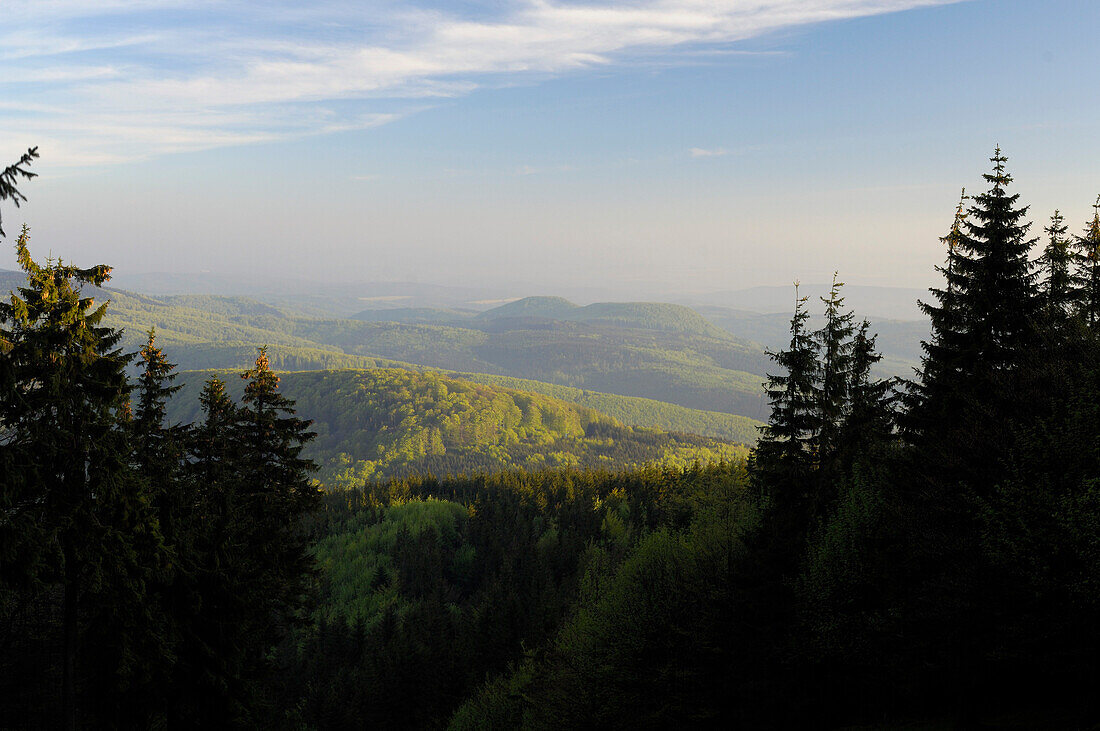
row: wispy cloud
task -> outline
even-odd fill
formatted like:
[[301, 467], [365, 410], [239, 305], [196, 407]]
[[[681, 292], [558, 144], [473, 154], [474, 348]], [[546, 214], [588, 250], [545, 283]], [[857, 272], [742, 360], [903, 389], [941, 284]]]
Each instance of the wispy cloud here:
[[696, 158], [717, 157], [724, 156], [729, 154], [729, 150], [722, 148], [703, 148], [693, 147], [689, 149], [689, 153], [692, 158]]
[[[424, 98], [464, 96], [487, 84], [506, 83], [673, 54], [739, 50], [723, 47], [782, 28], [941, 4], [955, 0], [655, 0], [571, 2], [521, 0], [505, 7], [490, 3], [477, 17], [377, 0], [362, 4], [331, 0], [303, 5], [287, 1], [258, 7], [243, 0], [168, 2], [148, 0], [87, 3], [74, 0], [26, 0], [4, 3], [5, 29], [0, 36], [0, 87], [8, 98], [0, 110], [0, 130], [20, 139], [57, 143], [69, 164], [97, 164], [162, 154], [376, 126], [423, 107]], [[692, 148], [693, 158], [726, 153]]]

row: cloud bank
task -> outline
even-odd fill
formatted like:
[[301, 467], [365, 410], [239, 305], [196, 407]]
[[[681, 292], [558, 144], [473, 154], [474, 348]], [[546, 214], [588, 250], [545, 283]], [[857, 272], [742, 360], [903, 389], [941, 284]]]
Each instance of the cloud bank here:
[[[19, 145], [40, 144], [65, 165], [99, 165], [166, 154], [368, 128], [394, 121], [436, 99], [467, 95], [486, 85], [532, 81], [536, 79], [725, 46], [785, 28], [943, 4], [954, 0], [635, 0], [627, 2], [553, 2], [546, 0], [463, 2], [463, 15], [442, 7], [377, 0], [373, 2], [258, 3], [199, 0], [189, 2], [151, 1], [16, 0], [0, 4], [0, 136]], [[724, 152], [692, 149], [693, 158]]]

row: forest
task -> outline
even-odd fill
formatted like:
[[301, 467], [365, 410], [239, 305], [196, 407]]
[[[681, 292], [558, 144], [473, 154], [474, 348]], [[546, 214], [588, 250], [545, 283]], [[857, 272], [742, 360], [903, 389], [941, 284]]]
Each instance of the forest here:
[[[1094, 692], [1100, 636], [1100, 203], [1075, 232], [1057, 211], [1034, 233], [999, 147], [979, 195], [962, 198], [942, 242], [947, 254], [922, 308], [930, 323], [915, 376], [882, 378], [876, 333], [846, 305], [841, 280], [818, 302], [797, 298], [783, 344], [767, 350], [766, 420], [752, 450], [715, 439], [638, 428], [574, 402], [425, 370], [389, 368], [277, 374], [262, 347], [244, 372], [179, 372], [150, 324], [133, 353], [100, 296], [111, 269], [34, 260], [26, 227], [14, 243], [24, 278], [0, 311], [0, 727], [477, 728], [1092, 727], [1100, 716]], [[500, 365], [515, 353], [552, 347], [529, 333], [505, 346], [487, 326], [478, 352]], [[3, 200], [19, 202], [32, 152], [1, 176]], [[690, 381], [699, 352], [667, 359], [667, 378]], [[258, 310], [290, 346], [302, 326]], [[563, 302], [525, 302], [523, 310], [552, 306], [556, 316], [586, 317]], [[547, 332], [606, 325], [554, 318]], [[741, 363], [736, 340], [694, 334], [729, 346], [728, 364]], [[447, 327], [433, 326], [444, 351], [460, 337]], [[652, 330], [661, 348], [685, 333]], [[644, 307], [633, 316], [667, 327]], [[532, 313], [499, 319], [507, 330]], [[552, 449], [575, 456], [554, 465]]]
[[[441, 475], [520, 469], [529, 471], [557, 467], [624, 469], [650, 464], [677, 466], [744, 459], [748, 450], [744, 445], [685, 433], [670, 433], [654, 428], [630, 427], [595, 410], [538, 394], [459, 379], [435, 372], [377, 368], [369, 370], [310, 371], [280, 374], [280, 390], [295, 401], [298, 412], [310, 415], [317, 436], [302, 453], [320, 466], [316, 478], [331, 489], [346, 489], [368, 481], [419, 474]], [[212, 374], [229, 383], [229, 393], [236, 397], [244, 385], [233, 371], [180, 373], [180, 392], [168, 402], [168, 420], [190, 423], [202, 418], [197, 397]]]

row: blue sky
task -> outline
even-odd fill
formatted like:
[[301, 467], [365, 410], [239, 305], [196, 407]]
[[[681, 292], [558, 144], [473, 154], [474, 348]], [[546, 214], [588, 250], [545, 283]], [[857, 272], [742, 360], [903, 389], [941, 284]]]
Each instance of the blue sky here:
[[[82, 263], [107, 262], [124, 272], [215, 270], [324, 278], [510, 285], [520, 294], [598, 285], [612, 295], [642, 297], [828, 278], [834, 268], [851, 283], [928, 286], [961, 185], [977, 190], [994, 143], [1001, 143], [1038, 227], [1056, 206], [1081, 228], [1100, 189], [1100, 107], [1095, 77], [1100, 64], [1100, 3], [1086, 1], [712, 0], [386, 2], [220, 2], [0, 0], [0, 137], [8, 159], [35, 143], [43, 155], [23, 209], [4, 211], [9, 225], [31, 224], [34, 246]], [[0, 267], [15, 265], [5, 250]]]

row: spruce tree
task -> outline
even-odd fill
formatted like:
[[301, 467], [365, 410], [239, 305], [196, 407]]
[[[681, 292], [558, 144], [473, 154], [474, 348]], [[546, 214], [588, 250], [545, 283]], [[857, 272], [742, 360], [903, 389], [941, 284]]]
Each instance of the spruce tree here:
[[207, 381], [199, 397], [203, 417], [187, 433], [188, 454], [180, 486], [191, 507], [192, 519], [184, 526], [188, 553], [185, 571], [177, 571], [175, 589], [180, 645], [168, 695], [167, 724], [169, 728], [205, 728], [215, 726], [238, 726], [247, 723], [250, 700], [248, 682], [260, 651], [248, 643], [256, 610], [249, 592], [254, 566], [249, 549], [251, 515], [241, 507], [240, 492], [244, 483], [237, 411], [221, 380], [215, 376]]
[[1028, 224], [1023, 220], [1027, 210], [1008, 189], [1012, 179], [1005, 170], [1005, 158], [998, 148], [992, 159], [993, 171], [985, 175], [990, 190], [974, 198], [943, 272], [947, 286], [932, 290], [938, 304], [921, 304], [931, 320], [932, 336], [924, 345], [921, 380], [909, 395], [906, 436], [912, 447], [906, 467], [898, 473], [903, 504], [898, 511], [912, 518], [904, 526], [904, 551], [913, 572], [907, 577], [906, 609], [899, 610], [924, 644], [917, 651], [962, 695], [983, 681], [982, 660], [1001, 630], [997, 618], [1004, 615], [999, 577], [990, 564], [984, 521], [1004, 518], [1012, 511], [1002, 501], [1000, 489], [1009, 477], [1015, 435], [1035, 409], [1025, 396], [1028, 358], [1038, 350], [1037, 316], [1041, 305], [1029, 258]]
[[1094, 216], [1087, 225], [1083, 234], [1076, 239], [1077, 256], [1076, 261], [1077, 300], [1081, 315], [1088, 326], [1095, 329], [1100, 323], [1100, 196], [1098, 196], [1094, 209]]
[[1053, 324], [1063, 320], [1070, 311], [1075, 296], [1074, 277], [1074, 253], [1070, 246], [1070, 239], [1066, 236], [1067, 228], [1063, 217], [1057, 209], [1050, 218], [1050, 223], [1044, 230], [1048, 237], [1047, 243], [1038, 261], [1040, 277], [1040, 291], [1043, 316], [1047, 322]]
[[246, 624], [251, 630], [247, 639], [257, 666], [262, 665], [266, 653], [285, 635], [289, 628], [303, 619], [313, 576], [312, 559], [309, 553], [304, 520], [318, 506], [320, 494], [310, 475], [317, 468], [312, 461], [301, 456], [304, 446], [316, 436], [309, 428], [310, 423], [294, 415], [293, 402], [278, 392], [279, 379], [271, 369], [265, 348], [261, 348], [253, 368], [241, 374], [246, 384], [237, 423], [237, 436], [242, 452], [240, 475], [242, 481], [236, 491], [244, 534], [242, 538], [251, 574], [241, 591], [255, 614]]
[[852, 343], [848, 390], [848, 408], [840, 432], [840, 448], [843, 455], [842, 466], [848, 470], [857, 458], [872, 451], [874, 447], [885, 443], [890, 439], [893, 428], [893, 380], [872, 379], [871, 368], [883, 358], [876, 348], [877, 335], [869, 335], [870, 324], [865, 318], [857, 330]]
[[935, 268], [944, 277], [945, 285], [942, 289], [930, 288], [939, 305], [918, 301], [918, 305], [931, 321], [931, 340], [921, 342], [925, 353], [915, 382], [906, 382], [903, 400], [906, 410], [903, 426], [911, 440], [919, 440], [935, 421], [928, 399], [933, 384], [949, 383], [960, 377], [962, 353], [967, 345], [968, 337], [965, 328], [961, 295], [965, 282], [959, 272], [959, 261], [966, 255], [961, 247], [963, 229], [968, 213], [966, 209], [968, 198], [964, 187], [948, 234], [939, 239], [947, 248], [947, 256], [944, 265]]
[[[925, 351], [919, 381], [910, 392], [907, 424], [910, 438], [936, 448], [942, 457], [952, 452], [957, 459], [965, 456], [960, 450], [973, 451], [989, 419], [989, 412], [1009, 408], [1012, 401], [1007, 380], [1023, 353], [1034, 344], [1038, 299], [1028, 253], [1035, 240], [1027, 238], [1026, 207], [1017, 207], [1019, 195], [1006, 192], [1013, 178], [1005, 172], [1005, 158], [998, 147], [993, 158], [993, 171], [983, 176], [992, 188], [975, 198], [963, 221], [958, 213], [949, 240], [948, 265], [938, 268], [947, 280], [944, 288], [931, 290], [938, 304], [919, 303], [932, 322], [932, 338], [922, 344]], [[948, 469], [965, 465], [943, 463]], [[954, 432], [962, 441], [945, 436]]]
[[808, 315], [805, 305], [807, 298], [798, 296], [796, 282], [796, 303], [790, 326], [791, 339], [787, 350], [766, 352], [783, 371], [778, 374], [768, 374], [765, 389], [772, 407], [768, 425], [760, 427], [761, 436], [753, 454], [754, 481], [759, 491], [781, 523], [797, 532], [805, 528], [811, 501], [811, 476], [814, 461], [812, 447], [818, 423], [816, 396], [818, 385], [817, 342], [806, 326]]
[[155, 483], [153, 487], [155, 493], [159, 494], [167, 490], [180, 465], [183, 446], [183, 428], [179, 426], [170, 426], [166, 423], [168, 399], [183, 386], [170, 384], [176, 377], [174, 364], [169, 363], [164, 353], [155, 345], [155, 329], [149, 329], [147, 341], [138, 352], [140, 370], [136, 385], [138, 398], [132, 425], [134, 436], [135, 461], [144, 475]]
[[839, 444], [840, 429], [848, 406], [853, 363], [853, 313], [844, 309], [844, 298], [839, 294], [843, 285], [834, 274], [829, 296], [820, 298], [825, 305], [825, 324], [814, 335], [821, 359], [820, 370], [820, 380], [815, 389], [817, 423], [812, 448], [819, 465], [831, 465]]
[[[237, 408], [227, 392], [225, 383], [216, 375], [206, 381], [199, 397], [203, 419], [192, 429], [189, 440], [191, 457], [189, 468], [195, 480], [205, 485], [203, 492], [217, 495], [212, 499], [224, 501], [229, 498], [229, 487], [239, 466], [240, 450], [234, 429], [238, 418]], [[218, 511], [225, 514], [227, 508]]]
[[960, 245], [971, 255], [960, 260], [967, 283], [965, 294], [971, 335], [976, 341], [977, 369], [987, 371], [1005, 371], [1018, 362], [1019, 354], [1034, 342], [1034, 317], [1037, 309], [1036, 290], [1028, 254], [1037, 240], [1026, 238], [1031, 224], [1024, 221], [1028, 207], [1018, 206], [1019, 194], [1006, 192], [1013, 179], [1005, 170], [1006, 159], [998, 147], [993, 158], [994, 170], [982, 176], [992, 185], [989, 191], [975, 198]]
[[101, 324], [107, 305], [94, 306], [93, 298], [82, 296], [81, 286], [100, 286], [108, 280], [110, 267], [79, 268], [50, 260], [43, 266], [31, 258], [26, 227], [16, 243], [17, 260], [29, 280], [7, 303], [0, 303], [0, 317], [6, 373], [14, 387], [0, 392], [0, 415], [13, 468], [4, 475], [3, 491], [10, 496], [17, 524], [32, 524], [37, 546], [23, 546], [38, 557], [31, 562], [34, 580], [61, 586], [62, 679], [59, 697], [63, 727], [77, 727], [78, 673], [88, 689], [80, 704], [94, 713], [94, 724], [107, 725], [142, 723], [137, 699], [150, 666], [167, 653], [165, 639], [147, 600], [147, 585], [163, 556], [158, 526], [141, 483], [130, 464], [126, 365], [130, 358], [117, 347], [122, 334]]
[[[183, 477], [187, 430], [184, 426], [167, 424], [167, 403], [182, 386], [170, 384], [176, 377], [174, 366], [156, 345], [155, 330], [150, 328], [146, 342], [138, 352], [139, 367], [136, 386], [136, 404], [130, 425], [132, 436], [132, 460], [155, 509], [169, 558], [169, 568], [160, 574], [155, 585], [164, 624], [170, 630], [176, 655], [188, 651], [179, 644], [189, 639], [186, 625], [191, 621], [190, 607], [200, 599], [194, 589], [196, 564], [196, 533], [206, 516], [195, 500], [191, 486]], [[163, 707], [169, 702], [173, 669], [168, 663], [156, 668], [153, 685], [157, 692], [157, 704]]]

